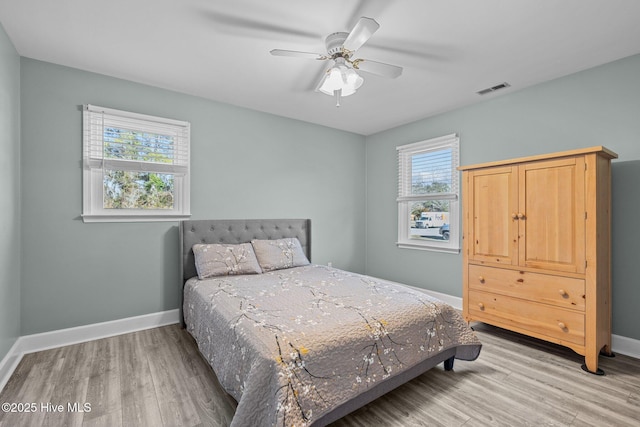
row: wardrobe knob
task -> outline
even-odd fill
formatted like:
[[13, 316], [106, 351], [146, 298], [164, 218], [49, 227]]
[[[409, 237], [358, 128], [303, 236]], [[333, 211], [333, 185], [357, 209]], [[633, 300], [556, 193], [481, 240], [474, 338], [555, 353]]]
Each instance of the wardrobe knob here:
[[478, 307], [482, 310], [484, 310], [484, 304], [482, 303], [478, 303]]
[[484, 283], [485, 282], [485, 278], [483, 276], [479, 276], [478, 278], [480, 283]]
[[560, 295], [564, 297], [568, 295], [566, 291], [564, 289], [560, 289], [559, 292]]
[[558, 322], [558, 327], [563, 330], [566, 329], [566, 325], [562, 322]]
[[518, 213], [517, 216], [518, 219], [524, 219], [525, 215], [522, 213]]

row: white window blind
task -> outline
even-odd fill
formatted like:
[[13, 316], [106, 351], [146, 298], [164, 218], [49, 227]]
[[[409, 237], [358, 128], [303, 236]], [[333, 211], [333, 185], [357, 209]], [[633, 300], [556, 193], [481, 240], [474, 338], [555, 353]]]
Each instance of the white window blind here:
[[424, 143], [420, 143], [399, 147], [398, 151], [399, 159], [399, 188], [398, 201], [405, 201], [431, 199], [441, 199], [458, 200], [458, 175], [456, 168], [459, 162], [457, 150], [449, 144], [450, 137], [445, 137], [444, 144], [434, 144], [427, 148]]
[[84, 169], [83, 194], [83, 217], [84, 221], [153, 220], [171, 220], [189, 216], [190, 126], [188, 122], [151, 116], [90, 105], [85, 105], [83, 113], [83, 157]]
[[429, 249], [458, 252], [459, 248], [459, 233], [458, 229], [459, 219], [458, 207], [459, 191], [459, 138], [455, 133], [441, 137], [397, 147], [398, 157], [398, 247]]

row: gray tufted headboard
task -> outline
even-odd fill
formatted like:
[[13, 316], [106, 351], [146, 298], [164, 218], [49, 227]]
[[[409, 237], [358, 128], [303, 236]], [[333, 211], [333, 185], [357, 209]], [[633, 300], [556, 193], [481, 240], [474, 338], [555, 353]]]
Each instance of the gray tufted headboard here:
[[190, 278], [197, 275], [192, 247], [195, 243], [212, 243], [233, 244], [249, 242], [254, 239], [266, 239], [270, 240], [293, 237], [297, 237], [308, 259], [311, 260], [311, 219], [247, 219], [245, 220], [188, 220], [180, 222], [181, 266], [181, 275], [183, 283]]

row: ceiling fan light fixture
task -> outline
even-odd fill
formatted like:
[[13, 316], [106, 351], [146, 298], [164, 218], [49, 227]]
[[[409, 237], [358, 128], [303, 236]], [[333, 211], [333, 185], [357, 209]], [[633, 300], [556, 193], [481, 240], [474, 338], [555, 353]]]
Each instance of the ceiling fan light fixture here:
[[334, 64], [322, 77], [315, 90], [336, 98], [336, 106], [340, 106], [340, 97], [353, 95], [365, 80], [355, 71], [359, 69], [365, 72], [390, 78], [396, 78], [402, 74], [402, 68], [394, 65], [369, 60], [364, 58], [352, 59], [352, 57], [359, 48], [367, 42], [380, 26], [373, 18], [361, 17], [350, 32], [337, 32], [329, 34], [325, 40], [327, 55], [315, 53], [278, 49], [271, 50], [271, 55], [297, 57], [319, 60], [333, 60]]
[[335, 59], [335, 64], [332, 68], [328, 70], [318, 90], [330, 96], [334, 96], [336, 91], [341, 91], [341, 96], [348, 96], [354, 94], [359, 87], [363, 84], [364, 80], [354, 69], [346, 65], [344, 58], [339, 57]]

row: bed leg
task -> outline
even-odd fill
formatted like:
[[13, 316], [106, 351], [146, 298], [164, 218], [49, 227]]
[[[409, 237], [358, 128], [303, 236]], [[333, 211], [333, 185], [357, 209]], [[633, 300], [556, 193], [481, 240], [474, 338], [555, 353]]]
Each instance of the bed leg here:
[[452, 371], [453, 369], [455, 357], [455, 355], [444, 361], [444, 367], [445, 371]]
[[182, 328], [182, 329], [186, 329], [186, 324], [184, 316], [184, 312], [182, 308], [180, 308], [179, 311], [180, 324]]

